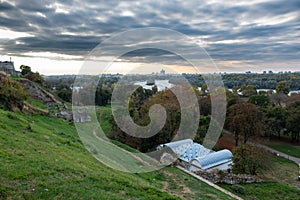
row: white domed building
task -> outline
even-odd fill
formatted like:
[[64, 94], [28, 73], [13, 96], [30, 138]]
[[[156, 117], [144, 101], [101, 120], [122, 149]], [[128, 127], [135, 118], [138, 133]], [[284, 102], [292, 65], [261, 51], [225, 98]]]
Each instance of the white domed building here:
[[181, 140], [160, 145], [159, 145], [157, 149], [160, 150], [164, 148], [168, 148], [172, 150], [176, 154], [178, 158], [181, 162], [185, 163], [185, 166], [187, 166], [188, 170], [193, 172], [200, 170], [205, 170], [209, 171], [217, 169], [218, 170], [227, 170], [231, 169], [233, 163], [232, 160], [233, 156], [231, 152], [227, 149], [218, 151], [214, 151], [204, 147], [203, 145], [194, 142], [190, 139], [184, 139], [186, 140]]

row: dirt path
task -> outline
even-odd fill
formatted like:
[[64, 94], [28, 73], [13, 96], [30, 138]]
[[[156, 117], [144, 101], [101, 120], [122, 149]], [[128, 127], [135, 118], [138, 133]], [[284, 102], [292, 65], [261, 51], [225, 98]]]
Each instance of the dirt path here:
[[182, 180], [181, 180], [173, 174], [166, 171], [164, 171], [165, 176], [167, 177], [176, 183], [179, 188], [182, 188], [182, 190], [178, 191], [179, 192], [175, 192], [174, 190], [169, 190], [169, 183], [167, 180], [165, 183], [163, 190], [172, 192], [174, 194], [178, 196], [181, 196], [182, 198], [182, 195], [187, 194], [194, 194], [194, 191], [193, 193], [189, 187], [187, 187], [183, 182], [182, 184]]

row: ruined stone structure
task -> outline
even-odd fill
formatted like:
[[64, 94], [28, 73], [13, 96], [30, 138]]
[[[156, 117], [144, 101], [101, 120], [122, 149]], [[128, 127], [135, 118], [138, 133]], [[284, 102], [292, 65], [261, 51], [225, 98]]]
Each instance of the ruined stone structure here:
[[73, 111], [73, 118], [74, 122], [82, 122], [80, 123], [87, 122], [91, 122], [91, 117], [90, 117], [88, 109], [82, 108], [83, 109], [78, 109]]
[[210, 171], [200, 170], [194, 173], [209, 181], [213, 183], [224, 183], [232, 185], [232, 184], [251, 183], [258, 183], [263, 182], [263, 180], [257, 177], [249, 175], [243, 174], [235, 174], [217, 170], [215, 171]]
[[14, 63], [10, 61], [0, 61], [0, 71], [2, 71], [6, 73], [6, 74], [13, 75], [19, 75], [19, 73], [15, 70], [14, 65]]

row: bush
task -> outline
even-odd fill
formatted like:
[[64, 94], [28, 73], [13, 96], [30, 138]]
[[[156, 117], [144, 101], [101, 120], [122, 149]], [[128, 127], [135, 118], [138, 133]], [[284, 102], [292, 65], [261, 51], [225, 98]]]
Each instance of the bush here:
[[32, 72], [29, 73], [23, 76], [25, 78], [41, 85], [43, 85], [45, 81], [43, 77], [37, 72], [34, 73]]
[[233, 172], [237, 174], [247, 174], [256, 175], [258, 170], [266, 167], [269, 166], [270, 160], [270, 153], [266, 151], [266, 150], [256, 146], [247, 144], [245, 145], [241, 145], [236, 148], [233, 154], [234, 155], [233, 160], [234, 163], [233, 168]]
[[0, 73], [0, 107], [7, 110], [15, 110], [16, 108], [22, 110], [24, 103], [28, 96], [27, 90], [17, 82], [12, 80], [4, 73]]

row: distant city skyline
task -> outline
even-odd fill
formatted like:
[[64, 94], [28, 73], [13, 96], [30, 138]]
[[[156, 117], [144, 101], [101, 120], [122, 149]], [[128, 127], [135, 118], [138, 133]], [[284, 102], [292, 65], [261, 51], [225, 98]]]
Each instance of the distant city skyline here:
[[[106, 39], [115, 34], [135, 28], [156, 27], [171, 29], [187, 35], [197, 44], [206, 50], [219, 69], [217, 72], [235, 73], [272, 71], [276, 72], [283, 71], [300, 71], [300, 36], [299, 32], [300, 22], [300, 0], [265, 0], [243, 1], [231, 0], [225, 1], [176, 1], [168, 2], [144, 0], [140, 2], [124, 1], [120, 2], [114, 1], [100, 1], [88, 0], [84, 1], [72, 0], [65, 1], [13, 0], [0, 0], [0, 49], [1, 53], [0, 61], [13, 60], [17, 71], [22, 64], [31, 66], [33, 70], [46, 75], [77, 74], [89, 52]], [[146, 73], [159, 70], [150, 68], [154, 65], [147, 53], [143, 52], [126, 59], [120, 60], [114, 63], [114, 67], [110, 69], [110, 73], [124, 73], [125, 69], [132, 69]], [[193, 71], [190, 66], [181, 63], [166, 66], [166, 74], [174, 71], [181, 73], [192, 73]], [[217, 70], [203, 66], [201, 69], [203, 73], [213, 73]], [[143, 67], [151, 69], [143, 70], [138, 68]]]

